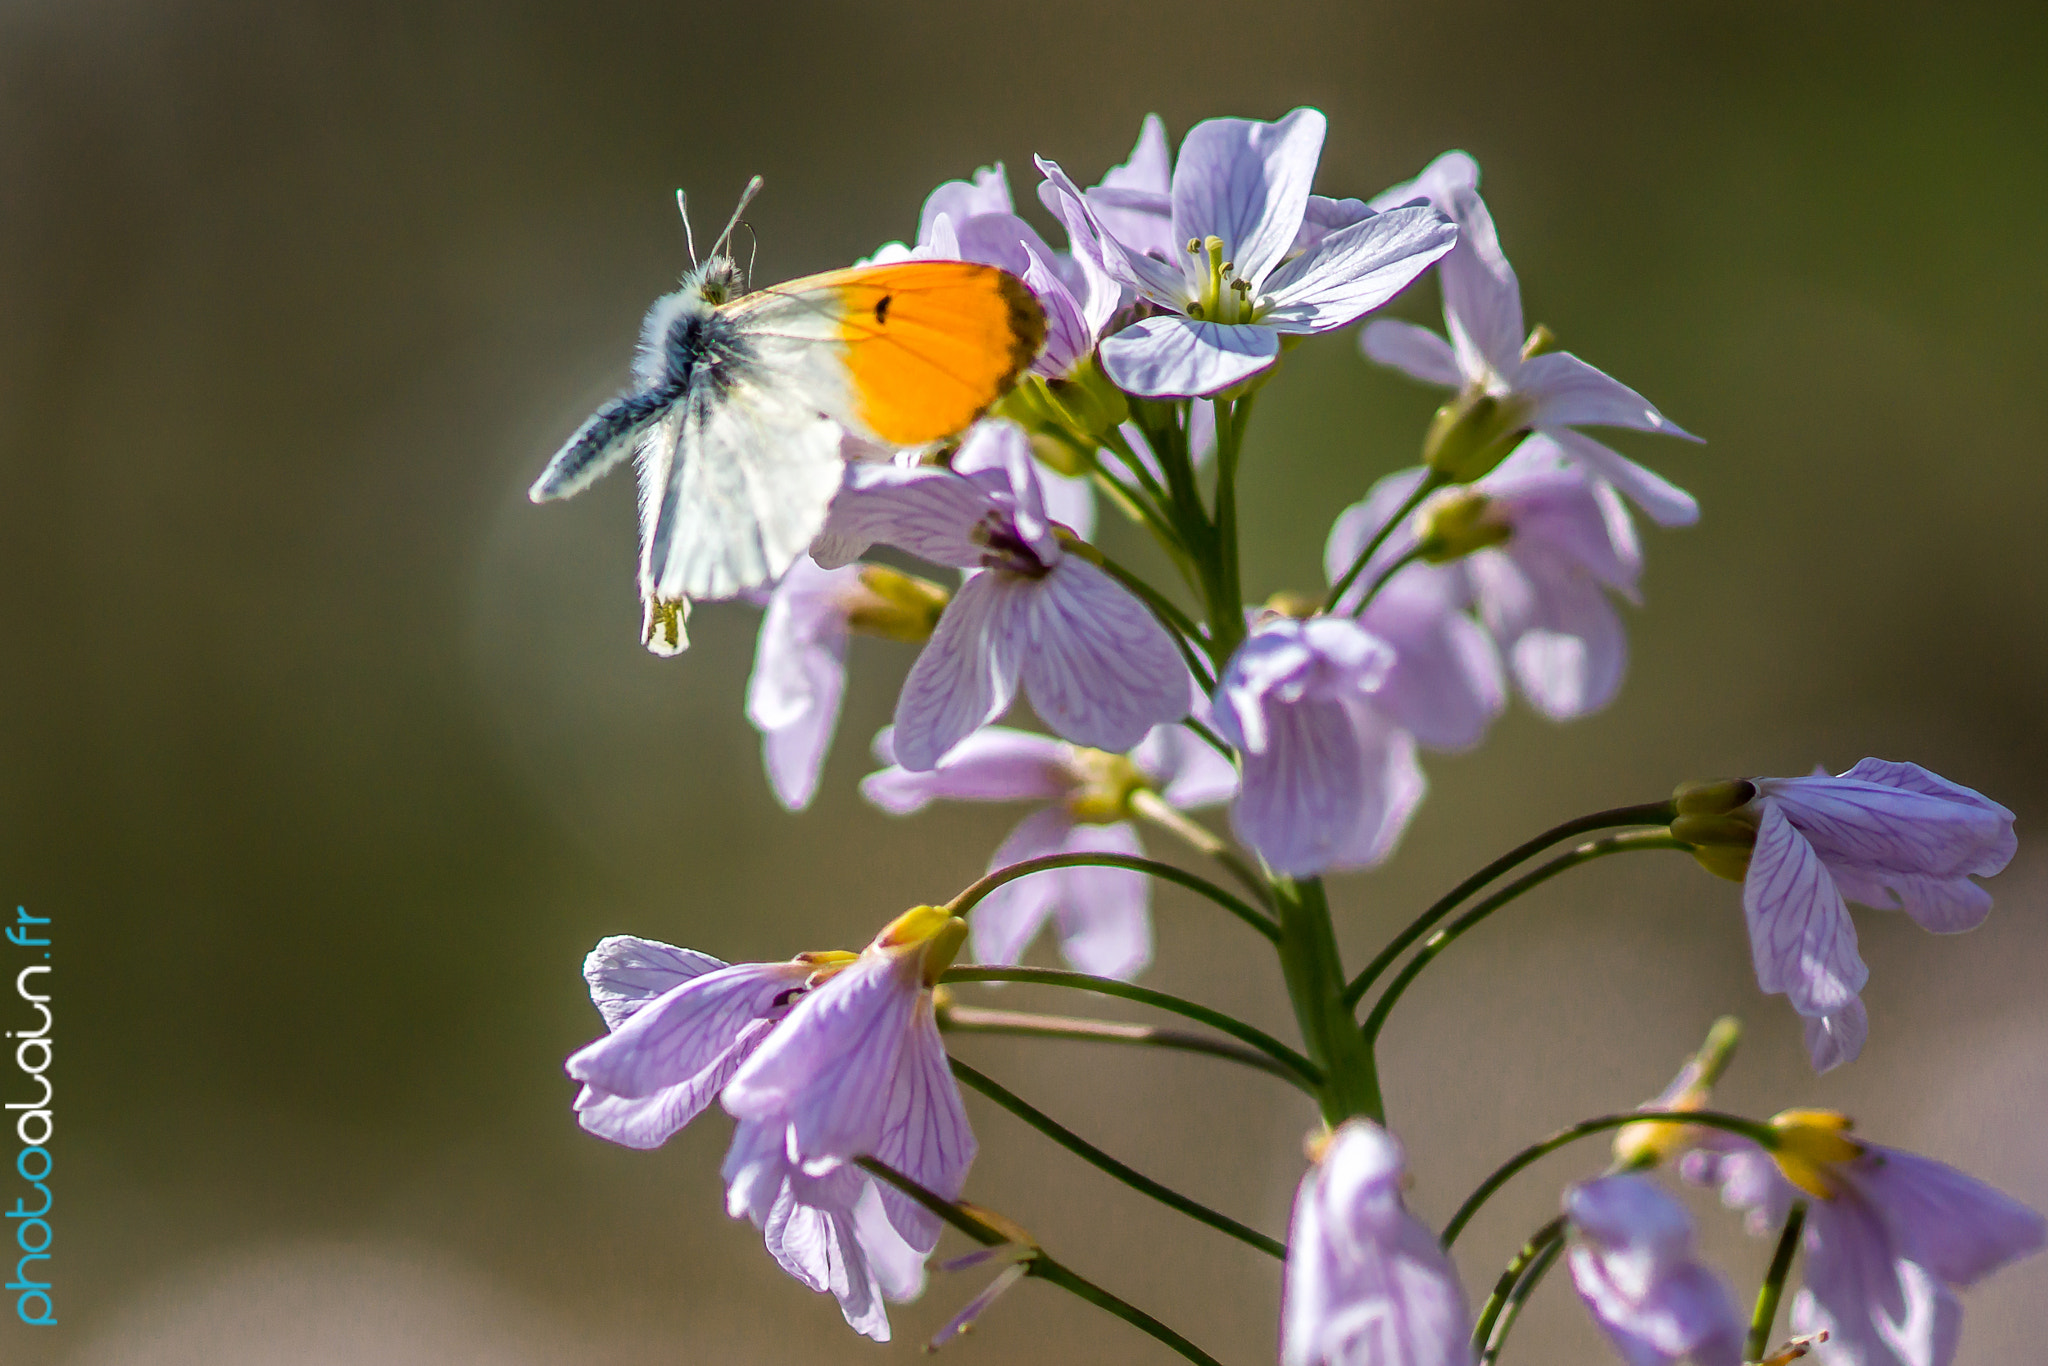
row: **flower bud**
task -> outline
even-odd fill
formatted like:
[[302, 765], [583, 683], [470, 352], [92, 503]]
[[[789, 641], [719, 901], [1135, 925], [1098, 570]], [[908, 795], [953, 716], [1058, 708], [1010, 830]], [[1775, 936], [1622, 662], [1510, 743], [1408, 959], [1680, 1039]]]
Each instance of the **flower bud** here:
[[1417, 515], [1418, 550], [1424, 560], [1436, 565], [1460, 559], [1476, 551], [1507, 542], [1513, 534], [1513, 527], [1496, 513], [1495, 501], [1473, 489], [1450, 489], [1428, 500]]
[[1525, 341], [1521, 353], [1521, 359], [1526, 361], [1540, 355], [1561, 349], [1553, 332], [1546, 325], [1538, 324], [1530, 333]]
[[1264, 612], [1300, 620], [1305, 620], [1315, 616], [1321, 611], [1321, 601], [1293, 590], [1281, 590], [1271, 595], [1263, 606]]
[[1076, 431], [1088, 438], [1091, 444], [1099, 444], [1102, 437], [1128, 420], [1130, 414], [1128, 401], [1124, 393], [1102, 373], [1091, 352], [1066, 378], [1049, 381], [1046, 386], [1050, 398], [1059, 405]]
[[1499, 397], [1472, 386], [1438, 409], [1423, 443], [1424, 463], [1457, 483], [1470, 483], [1494, 469], [1519, 442], [1525, 430], [1526, 402], [1512, 397]]
[[932, 987], [954, 960], [969, 934], [967, 922], [941, 907], [924, 905], [911, 908], [886, 926], [874, 942], [874, 947], [885, 952], [921, 952], [924, 984]]
[[864, 634], [915, 644], [928, 641], [950, 597], [946, 589], [927, 581], [881, 565], [863, 565], [859, 572], [859, 586], [850, 593], [845, 603], [849, 628]]
[[[1699, 1051], [1691, 1058], [1664, 1093], [1644, 1108], [1689, 1113], [1707, 1108], [1712, 1088], [1728, 1065], [1741, 1036], [1741, 1022], [1730, 1015], [1716, 1019]], [[1692, 1126], [1670, 1121], [1644, 1120], [1618, 1129], [1612, 1151], [1617, 1165], [1637, 1169], [1654, 1168], [1690, 1144]]]
[[1754, 783], [1744, 778], [1707, 782], [1689, 782], [1678, 785], [1673, 794], [1675, 806], [1680, 816], [1718, 816], [1738, 811], [1754, 800], [1757, 790]]

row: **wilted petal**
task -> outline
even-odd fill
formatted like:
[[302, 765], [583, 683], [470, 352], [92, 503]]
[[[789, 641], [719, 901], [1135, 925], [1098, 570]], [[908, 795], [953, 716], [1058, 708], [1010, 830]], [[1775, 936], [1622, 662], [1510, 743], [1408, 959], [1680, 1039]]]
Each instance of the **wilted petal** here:
[[1267, 280], [1259, 314], [1260, 321], [1284, 332], [1313, 333], [1344, 326], [1391, 298], [1452, 248], [1456, 239], [1455, 225], [1432, 208], [1417, 206], [1391, 210], [1334, 232], [1316, 246], [1282, 266]]
[[931, 639], [913, 665], [900, 694], [895, 713], [894, 744], [900, 765], [915, 772], [934, 769], [954, 745], [1008, 709], [1016, 690], [1018, 674], [1018, 587], [995, 572], [981, 572], [970, 576], [945, 609]]
[[1103, 369], [1112, 381], [1132, 394], [1149, 397], [1196, 397], [1220, 392], [1267, 368], [1279, 355], [1279, 334], [1269, 327], [1254, 325], [1227, 325], [1168, 314], [1144, 319], [1102, 341], [1099, 352]]
[[1800, 1015], [1823, 1016], [1844, 1009], [1866, 984], [1869, 972], [1857, 952], [1855, 929], [1838, 890], [1811, 844], [1791, 823], [1777, 801], [1765, 800], [1762, 807], [1758, 837], [1744, 884], [1743, 901], [1758, 981], [1764, 992], [1783, 992]]
[[1569, 458], [1610, 484], [1659, 526], [1670, 528], [1693, 525], [1699, 518], [1698, 502], [1688, 493], [1594, 439], [1562, 427], [1547, 429], [1541, 434], [1556, 442]]
[[1326, 120], [1319, 110], [1300, 108], [1272, 124], [1240, 119], [1211, 119], [1198, 124], [1184, 137], [1172, 179], [1173, 239], [1184, 253], [1187, 241], [1219, 236], [1238, 276], [1260, 282], [1288, 251], [1301, 225], [1326, 130]]
[[934, 769], [915, 773], [896, 764], [892, 729], [884, 728], [874, 742], [875, 757], [891, 766], [867, 776], [860, 785], [864, 796], [881, 808], [897, 815], [915, 812], [935, 800], [1008, 801], [1021, 800], [1053, 800], [1067, 793], [1073, 782], [1061, 757], [1062, 745], [1049, 737], [998, 726], [985, 726], [952, 748]]
[[1368, 324], [1359, 334], [1362, 352], [1374, 362], [1397, 369], [1423, 382], [1454, 388], [1461, 387], [1465, 381], [1454, 349], [1437, 333], [1427, 328], [1394, 319], [1378, 319]]
[[1170, 637], [1141, 602], [1095, 565], [1069, 555], [1042, 578], [1012, 586], [1019, 610], [1014, 643], [1023, 684], [1034, 709], [1053, 731], [1074, 743], [1114, 752], [1129, 750], [1153, 727], [1184, 716], [1189, 694], [1187, 669]]
[[1668, 420], [1640, 394], [1568, 352], [1556, 351], [1538, 355], [1522, 363], [1515, 377], [1515, 389], [1535, 402], [1528, 423], [1537, 428], [1570, 427], [1579, 425], [1614, 426], [1698, 440]]

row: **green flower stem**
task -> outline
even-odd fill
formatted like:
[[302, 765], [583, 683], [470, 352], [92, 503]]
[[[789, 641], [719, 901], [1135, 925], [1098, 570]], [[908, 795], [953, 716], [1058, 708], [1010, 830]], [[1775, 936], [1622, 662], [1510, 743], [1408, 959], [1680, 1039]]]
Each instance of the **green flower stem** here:
[[1518, 1287], [1532, 1268], [1552, 1249], [1561, 1244], [1565, 1233], [1566, 1219], [1560, 1214], [1533, 1234], [1504, 1269], [1478, 1316], [1470, 1339], [1475, 1354], [1487, 1350], [1497, 1324]]
[[1540, 884], [1576, 866], [1609, 855], [1642, 850], [1690, 850], [1691, 846], [1663, 832], [1641, 832], [1601, 838], [1584, 844], [1540, 866], [1496, 892], [1435, 933], [1393, 979], [1367, 1016], [1361, 1030], [1368, 1043], [1375, 1043], [1395, 1005], [1421, 972], [1449, 945], [1504, 906]]
[[1215, 860], [1228, 871], [1257, 899], [1270, 910], [1273, 903], [1271, 888], [1257, 870], [1222, 838], [1171, 805], [1157, 792], [1141, 788], [1132, 793], [1129, 804], [1132, 812], [1160, 826], [1200, 852]]
[[1778, 1147], [1778, 1135], [1767, 1124], [1740, 1116], [1709, 1110], [1684, 1111], [1635, 1110], [1586, 1120], [1560, 1131], [1520, 1151], [1490, 1174], [1467, 1198], [1444, 1228], [1441, 1240], [1447, 1250], [1487, 1200], [1517, 1174], [1540, 1159], [1580, 1139], [1635, 1123], [1662, 1121], [1723, 1130], [1746, 1137], [1768, 1150]]
[[[1222, 1366], [1219, 1362], [1163, 1323], [1079, 1275], [1040, 1248], [1033, 1246], [1026, 1261], [1027, 1275], [1050, 1282], [1103, 1309], [1148, 1334], [1198, 1366]], [[947, 1201], [885, 1163], [871, 1157], [855, 1158], [856, 1165], [905, 1194], [924, 1208], [984, 1247], [1000, 1246], [1011, 1241], [1005, 1233], [951, 1201]]]
[[1509, 1295], [1499, 1315], [1491, 1340], [1480, 1359], [1480, 1366], [1492, 1366], [1498, 1359], [1521, 1310], [1565, 1249], [1565, 1242], [1561, 1239], [1551, 1243], [1538, 1254]]
[[1208, 643], [1200, 628], [1177, 606], [1140, 578], [1091, 546], [1089, 558], [1146, 605], [1171, 635], [1185, 662], [1205, 693], [1215, 691], [1216, 678], [1200, 652], [1205, 651]]
[[1219, 886], [1173, 865], [1138, 856], [1103, 853], [1072, 853], [1043, 856], [1026, 860], [993, 871], [965, 889], [945, 907], [952, 915], [965, 916], [984, 896], [1011, 881], [1040, 872], [1067, 867], [1096, 866], [1123, 868], [1143, 873], [1197, 892], [1235, 915], [1271, 941], [1278, 942], [1281, 930], [1269, 917]]
[[1319, 879], [1279, 878], [1273, 883], [1281, 928], [1279, 950], [1284, 979], [1310, 1057], [1325, 1079], [1319, 1095], [1324, 1118], [1332, 1127], [1353, 1116], [1364, 1116], [1379, 1124], [1385, 1118], [1371, 1043], [1358, 1029], [1343, 999], [1343, 975], [1324, 889]]
[[1235, 764], [1238, 757], [1233, 747], [1226, 742], [1207, 725], [1193, 715], [1188, 715], [1179, 723], [1195, 734], [1227, 760]]
[[1744, 1361], [1760, 1362], [1766, 1354], [1778, 1308], [1800, 1240], [1807, 1209], [1806, 1202], [1795, 1202], [1789, 1212], [1772, 1260], [1758, 1294], [1745, 1347]]
[[1369, 587], [1352, 613], [1353, 617], [1361, 617], [1380, 592], [1402, 569], [1424, 559], [1423, 547], [1417, 546], [1400, 556], [1381, 573]]
[[1144, 525], [1153, 535], [1163, 549], [1178, 563], [1183, 562], [1188, 552], [1174, 527], [1148, 500], [1105, 469], [1098, 466], [1093, 472], [1092, 482], [1132, 520]]
[[946, 970], [940, 981], [950, 984], [978, 982], [1017, 982], [1077, 989], [1125, 999], [1197, 1021], [1246, 1044], [1280, 1064], [1319, 1093], [1325, 1081], [1321, 1069], [1307, 1057], [1252, 1026], [1206, 1006], [1131, 983], [1059, 969], [1020, 967], [957, 966]]
[[1295, 1071], [1263, 1053], [1206, 1035], [1123, 1022], [1015, 1011], [994, 1010], [949, 1004], [940, 1007], [937, 1020], [944, 1032], [1048, 1038], [1113, 1043], [1175, 1050], [1229, 1060], [1273, 1075], [1312, 1095], [1313, 1091]]
[[1350, 566], [1332, 585], [1324, 601], [1325, 611], [1332, 610], [1357, 578], [1373, 555], [1387, 539], [1420, 505], [1429, 495], [1452, 482], [1449, 477], [1436, 470], [1431, 470], [1410, 496], [1378, 530], [1359, 553]]
[[1120, 430], [1111, 428], [1101, 434], [1100, 441], [1113, 454], [1156, 504], [1164, 506], [1170, 502], [1169, 494], [1134, 451]]
[[[1217, 633], [1220, 648], [1227, 637], [1229, 648], [1220, 655], [1225, 659], [1243, 637], [1242, 600], [1236, 508], [1236, 485], [1244, 435], [1257, 396], [1249, 393], [1234, 401], [1216, 399], [1214, 405], [1218, 448], [1214, 522], [1218, 553], [1218, 590], [1211, 617], [1212, 632]], [[1222, 619], [1227, 615], [1230, 625], [1226, 628]]]
[[1514, 848], [1456, 886], [1395, 937], [1346, 989], [1346, 1004], [1354, 1006], [1376, 980], [1409, 946], [1418, 941], [1468, 897], [1537, 853], [1567, 839], [1600, 830], [1633, 825], [1667, 826], [1676, 814], [1675, 803], [1668, 801], [1622, 807], [1593, 813], [1556, 826]]
[[1071, 1131], [968, 1064], [954, 1057], [950, 1062], [954, 1075], [961, 1081], [1102, 1172], [1165, 1205], [1277, 1259], [1285, 1260], [1285, 1244], [1191, 1199], [1142, 1174]]

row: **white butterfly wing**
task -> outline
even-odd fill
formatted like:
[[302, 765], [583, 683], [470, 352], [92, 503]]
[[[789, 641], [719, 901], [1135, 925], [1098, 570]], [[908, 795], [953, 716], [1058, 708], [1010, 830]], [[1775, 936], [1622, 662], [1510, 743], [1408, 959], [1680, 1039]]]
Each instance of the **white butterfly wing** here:
[[727, 598], [777, 580], [817, 534], [841, 479], [840, 432], [805, 393], [788, 391], [782, 371], [750, 363], [701, 376], [648, 435], [641, 449], [642, 594], [651, 602]]

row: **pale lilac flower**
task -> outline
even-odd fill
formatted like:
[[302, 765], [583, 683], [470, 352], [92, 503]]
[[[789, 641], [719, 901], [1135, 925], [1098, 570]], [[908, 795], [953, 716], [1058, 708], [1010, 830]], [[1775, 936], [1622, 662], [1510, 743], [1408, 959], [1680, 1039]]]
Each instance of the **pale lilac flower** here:
[[1290, 260], [1303, 226], [1325, 130], [1324, 116], [1314, 109], [1299, 109], [1275, 123], [1219, 118], [1198, 124], [1184, 139], [1171, 179], [1171, 238], [1165, 259], [1150, 255], [1151, 235], [1144, 244], [1121, 240], [1056, 163], [1039, 159], [1052, 191], [1051, 202], [1068, 229], [1077, 255], [1090, 259], [1156, 311], [1100, 343], [1099, 354], [1105, 374], [1128, 392], [1148, 396], [1192, 396], [1217, 393], [1269, 367], [1279, 355], [1282, 335], [1319, 333], [1347, 325], [1391, 297], [1451, 247], [1456, 230], [1436, 211], [1420, 204], [1377, 213], [1328, 234]]
[[892, 1336], [884, 1302], [914, 1300], [924, 1288], [924, 1253], [911, 1246], [888, 1220], [878, 1182], [854, 1166], [840, 1165], [820, 1175], [809, 1174], [787, 1154], [782, 1125], [771, 1122], [740, 1122], [720, 1173], [728, 1185], [728, 1213], [735, 1218], [746, 1217], [762, 1230], [767, 1250], [787, 1273], [815, 1291], [834, 1295], [849, 1326], [876, 1342], [888, 1342]]
[[[1745, 799], [1722, 816], [1703, 817], [1731, 825], [1730, 841], [1755, 840], [1743, 878], [1743, 902], [1759, 984], [1765, 992], [1783, 993], [1807, 1023], [1807, 1041], [1815, 1066], [1822, 1070], [1857, 1056], [1868, 1025], [1858, 995], [1868, 978], [1845, 899], [1881, 909], [1901, 909], [1931, 932], [1952, 933], [1973, 929], [1988, 915], [1992, 897], [1971, 878], [1995, 875], [2006, 867], [2016, 849], [2012, 811], [1914, 764], [1867, 758], [1839, 776], [1755, 779], [1735, 794]], [[1690, 825], [1683, 813], [1673, 830], [1686, 839]]]
[[2048, 1228], [2040, 1214], [1997, 1190], [1931, 1158], [1846, 1138], [1840, 1117], [1822, 1113], [1776, 1120], [1789, 1145], [1777, 1161], [1749, 1141], [1718, 1134], [1711, 1149], [1688, 1154], [1680, 1168], [1689, 1180], [1719, 1186], [1724, 1203], [1747, 1211], [1752, 1233], [1773, 1233], [1795, 1200], [1809, 1201], [1802, 1237], [1802, 1287], [1792, 1302], [1790, 1320], [1794, 1334], [1828, 1333], [1828, 1341], [1813, 1348], [1820, 1366], [1948, 1366], [1955, 1358], [1961, 1331], [1961, 1304], [1956, 1294], [2007, 1264], [2041, 1250]]
[[1645, 1176], [1620, 1173], [1569, 1187], [1563, 1200], [1571, 1235], [1566, 1258], [1576, 1289], [1628, 1366], [1664, 1366], [1688, 1358], [1697, 1366], [1740, 1366], [1745, 1328], [1723, 1283], [1697, 1259], [1692, 1219], [1683, 1206]]
[[[808, 989], [854, 957], [850, 954], [817, 954], [782, 963], [727, 965], [707, 955], [648, 940], [620, 936], [603, 939], [585, 961], [584, 974], [610, 1033], [568, 1059], [567, 1072], [585, 1083], [575, 1107], [583, 1128], [630, 1148], [656, 1148], [701, 1112]], [[849, 1325], [878, 1342], [889, 1338], [884, 1299], [911, 1299], [922, 1285], [922, 1257], [886, 1222], [873, 1178], [848, 1165], [816, 1177], [799, 1172], [784, 1156], [781, 1125], [740, 1124], [725, 1164], [730, 1214], [753, 1219], [779, 1265], [812, 1289], [835, 1294]]]
[[[1340, 606], [1355, 604], [1383, 571], [1416, 545], [1434, 510], [1456, 500], [1476, 509], [1464, 531], [1481, 547], [1446, 565], [1414, 564], [1400, 570], [1388, 588], [1435, 578], [1444, 598], [1471, 603], [1503, 654], [1520, 689], [1537, 711], [1554, 720], [1574, 719], [1606, 706], [1618, 692], [1629, 657], [1625, 630], [1609, 594], [1637, 603], [1642, 557], [1631, 519], [1611, 486], [1566, 459], [1554, 440], [1532, 435], [1501, 465], [1466, 489], [1448, 490], [1385, 539]], [[1389, 476], [1375, 485], [1365, 500], [1340, 514], [1326, 546], [1326, 566], [1333, 579], [1345, 572], [1368, 540], [1417, 487], [1425, 473], [1417, 468]], [[1373, 626], [1377, 599], [1363, 618]]]
[[[738, 1118], [774, 1126], [782, 1132], [788, 1158], [804, 1176], [820, 1177], [861, 1155], [876, 1158], [947, 1199], [957, 1198], [977, 1149], [936, 1023], [931, 989], [966, 937], [967, 925], [938, 908], [918, 907], [891, 923], [861, 955], [807, 994], [740, 1067], [721, 1093], [723, 1107]], [[930, 1252], [941, 1230], [937, 1217], [891, 1187], [879, 1193], [889, 1221], [914, 1250]]]
[[[1139, 787], [1154, 789], [1170, 805], [1184, 810], [1227, 801], [1236, 788], [1233, 766], [1182, 726], [1158, 726], [1127, 758], [1012, 729], [990, 725], [954, 747], [932, 771], [914, 772], [894, 764], [893, 736], [887, 729], [875, 738], [875, 756], [889, 766], [863, 779], [862, 791], [873, 803], [897, 815], [920, 810], [934, 800], [1031, 801], [1045, 803], [1015, 827], [990, 860], [990, 871], [1041, 856], [1064, 853], [1142, 854], [1137, 832], [1127, 818], [1129, 794]], [[973, 950], [977, 962], [1015, 964], [1049, 920], [1054, 925], [1062, 956], [1075, 970], [1129, 980], [1150, 962], [1149, 879], [1132, 870], [1086, 866], [1052, 870], [1010, 882], [984, 897], [972, 912]]]
[[1371, 865], [1387, 857], [1427, 785], [1415, 757], [1415, 740], [1378, 703], [1396, 665], [1395, 648], [1346, 617], [1321, 617], [1303, 621], [1276, 615], [1258, 623], [1228, 663], [1213, 699], [1217, 731], [1241, 753], [1242, 790], [1232, 812], [1239, 836], [1278, 872], [1298, 876]]
[[1503, 434], [1533, 429], [1554, 439], [1566, 457], [1615, 486], [1660, 526], [1688, 525], [1698, 519], [1693, 497], [1576, 429], [1583, 425], [1623, 427], [1697, 440], [1672, 423], [1637, 393], [1569, 353], [1555, 350], [1525, 356], [1525, 329], [1519, 283], [1502, 250], [1490, 215], [1477, 190], [1478, 166], [1462, 152], [1440, 156], [1417, 180], [1388, 190], [1370, 203], [1389, 212], [1397, 205], [1426, 200], [1457, 223], [1457, 245], [1439, 264], [1449, 342], [1427, 329], [1395, 320], [1375, 320], [1360, 336], [1367, 357], [1429, 383], [1458, 389], [1467, 397], [1493, 400], [1491, 431]]
[[973, 431], [950, 468], [869, 466], [851, 469], [828, 518], [835, 554], [879, 540], [925, 559], [971, 570], [905, 682], [894, 717], [897, 761], [912, 770], [931, 770], [955, 744], [1008, 709], [1021, 685], [1038, 714], [1054, 732], [1077, 744], [1116, 752], [1130, 749], [1153, 727], [1184, 716], [1190, 692], [1186, 667], [1171, 639], [1143, 604], [1099, 567], [1065, 548], [1046, 514], [1041, 487], [1023, 432], [1012, 423], [987, 421]]
[[1284, 1277], [1280, 1353], [1282, 1366], [1471, 1366], [1470, 1313], [1455, 1270], [1436, 1238], [1403, 1205], [1404, 1156], [1398, 1143], [1380, 1127], [1360, 1118], [1346, 1121], [1331, 1136], [1317, 1166], [1303, 1178], [1294, 1205]]

